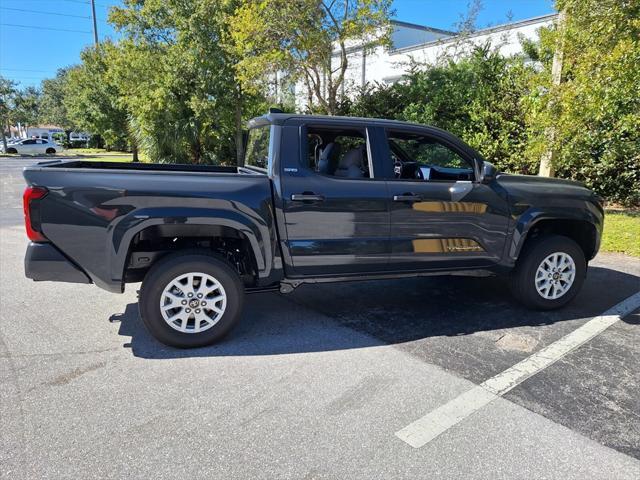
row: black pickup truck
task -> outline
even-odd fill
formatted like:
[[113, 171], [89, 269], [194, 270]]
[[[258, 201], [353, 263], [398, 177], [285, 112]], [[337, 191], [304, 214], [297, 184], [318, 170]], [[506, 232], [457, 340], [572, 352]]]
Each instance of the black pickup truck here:
[[141, 317], [152, 334], [163, 343], [179, 347], [195, 347], [213, 343], [229, 331], [241, 315], [245, 293], [274, 289], [286, 294], [301, 284], [448, 274], [478, 275], [507, 274], [512, 291], [528, 308], [553, 309], [565, 305], [577, 294], [585, 278], [587, 263], [598, 251], [603, 225], [602, 199], [577, 182], [498, 173], [480, 154], [449, 133], [436, 128], [394, 121], [270, 113], [250, 121], [244, 163], [236, 167], [163, 164], [104, 163], [87, 161], [51, 161], [24, 168], [27, 187], [24, 196], [25, 223], [30, 242], [24, 260], [28, 279], [90, 283], [112, 292], [123, 292], [126, 283], [143, 281], [139, 299]]

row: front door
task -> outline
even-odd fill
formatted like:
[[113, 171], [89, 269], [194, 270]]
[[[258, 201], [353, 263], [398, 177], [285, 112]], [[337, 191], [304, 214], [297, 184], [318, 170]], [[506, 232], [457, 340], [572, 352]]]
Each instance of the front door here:
[[33, 154], [37, 153], [36, 140], [34, 139], [28, 139], [21, 142], [21, 145], [19, 149], [19, 153], [28, 154]]
[[417, 128], [404, 130], [386, 130], [385, 157], [388, 185], [391, 225], [389, 271], [413, 271], [487, 267], [499, 261], [502, 255], [509, 220], [506, 200], [491, 186], [476, 182], [475, 162], [468, 149], [453, 137], [435, 130]]
[[[333, 122], [329, 125], [304, 126], [300, 131], [300, 148], [295, 150], [297, 154], [281, 158], [281, 182], [286, 238], [283, 248], [289, 276], [335, 276], [371, 272], [378, 273], [386, 268], [389, 250], [389, 214], [388, 195], [384, 178], [376, 178], [375, 166], [372, 161], [370, 131], [357, 125], [338, 125]], [[294, 129], [297, 138], [299, 129]]]

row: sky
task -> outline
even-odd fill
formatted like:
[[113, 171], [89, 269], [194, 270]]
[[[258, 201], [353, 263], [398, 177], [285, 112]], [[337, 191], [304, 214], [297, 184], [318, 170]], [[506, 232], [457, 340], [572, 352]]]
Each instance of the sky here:
[[[38, 86], [42, 79], [54, 76], [57, 69], [78, 63], [81, 49], [93, 43], [93, 29], [90, 0], [0, 0], [0, 74], [19, 83], [21, 87], [32, 85]], [[448, 30], [455, 30], [456, 25], [468, 10], [469, 0], [394, 0], [395, 19]], [[478, 16], [478, 27], [482, 28], [547, 14], [553, 12], [553, 0], [482, 0], [482, 9]], [[117, 38], [117, 33], [106, 21], [108, 7], [121, 4], [120, 0], [95, 0], [99, 39]]]

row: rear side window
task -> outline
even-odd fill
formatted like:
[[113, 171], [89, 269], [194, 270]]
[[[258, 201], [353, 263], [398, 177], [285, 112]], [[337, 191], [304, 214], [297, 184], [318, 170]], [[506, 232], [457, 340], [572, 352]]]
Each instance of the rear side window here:
[[268, 168], [269, 147], [270, 137], [270, 126], [267, 126], [256, 128], [249, 130], [244, 165], [246, 166], [264, 169]]
[[303, 165], [317, 173], [342, 178], [349, 178], [353, 179], [362, 178], [366, 179], [371, 178], [371, 171], [366, 130], [360, 129], [335, 127], [331, 128], [323, 127], [319, 128], [308, 127], [306, 140], [307, 148], [306, 155], [303, 155]]

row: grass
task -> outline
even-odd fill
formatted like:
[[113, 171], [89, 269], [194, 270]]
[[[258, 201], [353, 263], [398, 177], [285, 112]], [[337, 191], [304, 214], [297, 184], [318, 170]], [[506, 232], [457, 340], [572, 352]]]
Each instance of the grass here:
[[[75, 148], [64, 151], [63, 155], [70, 156], [80, 156], [84, 158], [96, 161], [109, 161], [113, 162], [124, 161], [132, 161], [132, 153], [116, 151], [108, 151], [104, 149], [88, 148]], [[143, 152], [139, 152], [139, 158], [140, 162], [148, 163], [150, 161]]]
[[[102, 155], [84, 155], [78, 158], [78, 160], [103, 161], [106, 162], [132, 162], [132, 157], [131, 153], [126, 155], [108, 155], [110, 156]], [[74, 160], [72, 157], [68, 160]]]
[[607, 210], [605, 218], [605, 223], [601, 247], [601, 251], [624, 253], [631, 256], [640, 257], [640, 211], [626, 210]]
[[[29, 155], [7, 154], [0, 154], [0, 158], [22, 158], [27, 159], [32, 158], [38, 161], [46, 161], [59, 159], [60, 160], [88, 160], [95, 161], [118, 162], [128, 162], [132, 161], [132, 154], [112, 155], [97, 155], [93, 154], [91, 155], [85, 154], [81, 155], [75, 154], [71, 154], [65, 152], [57, 155]], [[141, 161], [145, 161], [142, 158]]]
[[88, 155], [86, 154], [95, 155], [105, 155], [103, 154], [112, 155], [116, 155], [129, 156], [132, 154], [128, 152], [114, 151], [108, 151], [104, 149], [94, 148], [75, 148], [71, 149], [65, 150], [65, 154], [69, 154]]
[[[132, 154], [125, 152], [110, 152], [103, 149], [70, 149], [56, 155], [30, 155], [8, 154], [0, 153], [0, 158], [36, 158], [40, 161], [45, 160], [53, 160], [57, 159], [64, 160], [86, 160], [112, 162], [128, 162], [132, 161]], [[142, 152], [140, 156], [140, 162], [150, 162]]]

